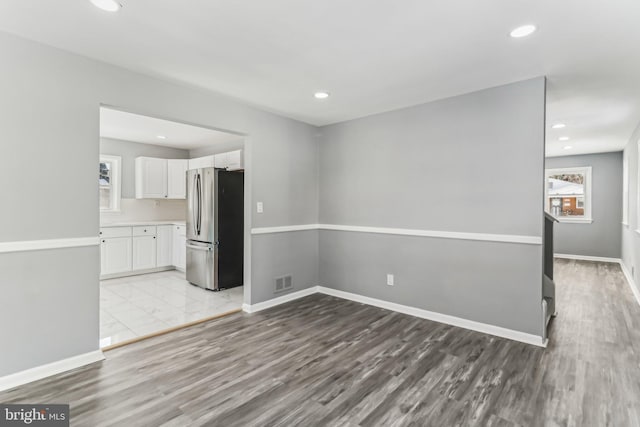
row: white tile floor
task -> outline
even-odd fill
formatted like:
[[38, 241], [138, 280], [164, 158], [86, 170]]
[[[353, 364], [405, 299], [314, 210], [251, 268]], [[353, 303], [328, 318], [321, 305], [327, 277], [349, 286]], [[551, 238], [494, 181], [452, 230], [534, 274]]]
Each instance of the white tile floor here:
[[100, 288], [100, 346], [104, 347], [136, 337], [145, 335], [235, 309], [241, 308], [243, 300], [243, 286], [215, 292], [209, 291], [193, 286], [186, 281], [183, 273], [176, 271], [163, 272], [101, 281]]

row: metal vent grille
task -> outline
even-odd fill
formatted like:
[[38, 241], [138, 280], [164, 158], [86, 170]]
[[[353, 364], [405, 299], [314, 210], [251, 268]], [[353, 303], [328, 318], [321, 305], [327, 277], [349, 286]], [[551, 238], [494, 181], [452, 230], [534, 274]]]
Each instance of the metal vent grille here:
[[275, 292], [279, 292], [291, 289], [293, 288], [292, 277], [291, 275], [285, 275], [287, 276], [276, 277], [275, 280]]

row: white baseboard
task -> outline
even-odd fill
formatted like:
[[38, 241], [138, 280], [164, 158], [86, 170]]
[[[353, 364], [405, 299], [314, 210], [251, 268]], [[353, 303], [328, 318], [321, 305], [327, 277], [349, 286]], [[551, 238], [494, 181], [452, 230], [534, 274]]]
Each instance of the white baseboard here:
[[580, 255], [566, 254], [561, 254], [557, 253], [553, 255], [556, 258], [568, 259], [588, 261], [604, 262], [611, 263], [616, 263], [620, 264], [622, 259], [616, 258], [601, 257], [591, 256]]
[[398, 312], [409, 315], [480, 332], [529, 344], [541, 347], [546, 347], [547, 343], [542, 337], [496, 326], [473, 321], [452, 316], [381, 300], [368, 297], [321, 286], [318, 286], [309, 288], [267, 301], [253, 305], [243, 304], [243, 312], [252, 313], [270, 308], [282, 304], [316, 293], [320, 293], [373, 306]]
[[254, 313], [260, 311], [304, 297], [318, 292], [317, 288], [318, 287], [314, 286], [309, 288], [298, 291], [291, 293], [263, 302], [251, 305], [247, 304], [243, 304], [243, 311], [249, 313]]
[[622, 270], [634, 296], [639, 305], [640, 305], [640, 290], [637, 284], [633, 278], [630, 272], [624, 264], [623, 262], [619, 262]]
[[474, 321], [417, 308], [363, 296], [356, 294], [320, 286], [319, 292], [325, 294], [390, 310], [433, 321], [480, 332], [525, 343], [541, 347], [546, 347], [547, 343], [541, 336], [534, 335]]
[[182, 271], [174, 266], [165, 266], [163, 267], [157, 267], [149, 269], [138, 270], [134, 270], [120, 273], [109, 274], [100, 276], [99, 280], [107, 280], [119, 278], [136, 276], [167, 271], [177, 270]]
[[106, 359], [100, 350], [91, 352], [61, 360], [5, 376], [0, 378], [0, 391], [4, 391], [35, 381], [87, 365], [93, 363]]

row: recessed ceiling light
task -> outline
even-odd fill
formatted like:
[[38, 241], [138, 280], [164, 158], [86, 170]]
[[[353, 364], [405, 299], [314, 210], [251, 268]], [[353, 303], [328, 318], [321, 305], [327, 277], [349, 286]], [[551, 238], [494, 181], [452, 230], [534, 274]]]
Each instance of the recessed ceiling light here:
[[320, 91], [315, 93], [314, 96], [317, 99], [324, 99], [328, 98], [330, 94], [327, 92]]
[[557, 123], [552, 126], [552, 129], [561, 129], [566, 127], [567, 126], [563, 123]]
[[510, 36], [514, 38], [518, 38], [525, 37], [530, 35], [536, 31], [536, 27], [535, 25], [527, 24], [529, 25], [524, 25], [516, 28], [511, 31]]
[[564, 146], [563, 148], [566, 150], [572, 149], [574, 147], [570, 146]]
[[560, 141], [568, 141], [570, 138], [566, 136], [564, 136], [557, 139]]
[[110, 12], [116, 12], [122, 7], [120, 3], [119, 3], [115, 0], [91, 0], [94, 6], [95, 6], [103, 10]]
[[157, 135], [158, 140], [159, 139], [164, 139], [162, 140], [166, 139], [166, 136], [162, 135]]

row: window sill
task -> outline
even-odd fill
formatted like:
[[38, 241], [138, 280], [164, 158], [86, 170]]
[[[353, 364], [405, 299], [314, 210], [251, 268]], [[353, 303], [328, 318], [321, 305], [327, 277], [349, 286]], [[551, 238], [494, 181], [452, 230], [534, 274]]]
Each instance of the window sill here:
[[622, 222], [621, 224], [626, 227], [628, 228], [629, 226], [630, 225], [626, 222]]
[[594, 221], [590, 218], [572, 218], [560, 217], [556, 217], [560, 223], [572, 223], [589, 224], [593, 222]]
[[101, 209], [100, 214], [120, 214], [123, 212], [119, 209], [115, 210], [102, 210]]

